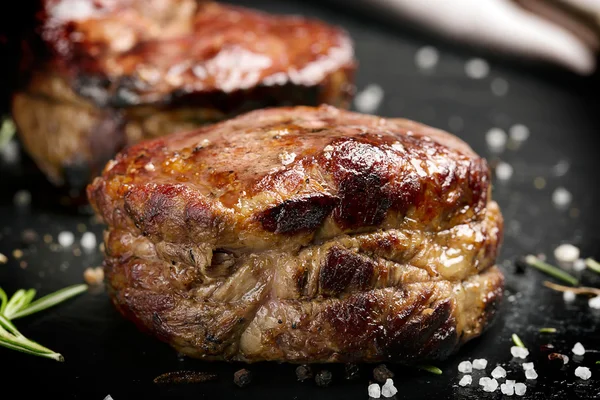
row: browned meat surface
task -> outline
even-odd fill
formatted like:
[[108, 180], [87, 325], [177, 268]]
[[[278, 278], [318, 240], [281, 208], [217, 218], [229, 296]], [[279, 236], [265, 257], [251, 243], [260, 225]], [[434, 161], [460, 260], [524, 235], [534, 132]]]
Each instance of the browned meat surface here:
[[249, 361], [272, 360], [315, 362], [396, 360], [404, 363], [445, 357], [466, 341], [481, 334], [493, 319], [502, 294], [503, 276], [494, 265], [502, 234], [502, 217], [496, 203], [490, 199], [489, 167], [464, 142], [445, 132], [403, 119], [384, 119], [324, 106], [268, 109], [252, 112], [222, 123], [141, 143], [119, 154], [87, 188], [91, 204], [107, 223], [105, 270], [112, 300], [120, 311], [139, 326], [188, 355], [201, 358]]
[[26, 148], [49, 178], [58, 185], [87, 183], [118, 150], [141, 139], [189, 129], [254, 109], [282, 105], [317, 105], [323, 103], [346, 107], [353, 92], [352, 77], [355, 65], [351, 40], [344, 31], [318, 21], [292, 16], [275, 16], [227, 5], [193, 0], [43, 0], [37, 36], [26, 41], [26, 51], [22, 61], [23, 85], [13, 98], [12, 111]]

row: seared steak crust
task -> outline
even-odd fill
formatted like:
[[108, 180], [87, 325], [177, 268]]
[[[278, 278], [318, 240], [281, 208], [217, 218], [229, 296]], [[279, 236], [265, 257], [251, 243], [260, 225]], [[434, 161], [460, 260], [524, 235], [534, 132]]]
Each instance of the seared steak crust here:
[[22, 63], [25, 77], [23, 88], [14, 96], [12, 109], [26, 148], [50, 178], [58, 184], [64, 183], [66, 169], [78, 168], [87, 176], [96, 174], [116, 151], [143, 138], [159, 136], [179, 130], [186, 130], [254, 109], [282, 105], [315, 105], [326, 103], [346, 107], [353, 92], [352, 77], [355, 65], [351, 40], [344, 31], [318, 21], [292, 16], [274, 16], [237, 7], [193, 0], [139, 0], [97, 1], [43, 0], [38, 29], [39, 35], [26, 42], [27, 51]]
[[105, 269], [113, 302], [124, 315], [184, 353], [201, 358], [249, 361], [276, 360], [299, 362], [376, 361], [388, 359], [403, 362], [445, 357], [466, 341], [482, 333], [492, 320], [502, 295], [503, 276], [494, 265], [502, 234], [502, 218], [496, 203], [490, 199], [489, 171], [485, 162], [463, 142], [447, 133], [403, 119], [384, 119], [323, 106], [270, 109], [252, 112], [222, 123], [141, 143], [122, 152], [106, 166], [103, 174], [88, 187], [89, 200], [107, 224]]

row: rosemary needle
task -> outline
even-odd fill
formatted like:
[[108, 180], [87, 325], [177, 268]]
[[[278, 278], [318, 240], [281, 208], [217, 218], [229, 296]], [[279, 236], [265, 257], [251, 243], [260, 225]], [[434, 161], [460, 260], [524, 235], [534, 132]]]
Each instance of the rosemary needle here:
[[525, 258], [525, 262], [529, 265], [543, 272], [556, 278], [564, 281], [574, 286], [578, 286], [578, 281], [576, 278], [564, 271], [559, 268], [544, 262], [532, 255], [527, 255]]
[[429, 372], [438, 375], [440, 375], [444, 372], [439, 368], [434, 366], [428, 365], [419, 365], [418, 368]]
[[512, 339], [515, 345], [519, 347], [525, 348], [525, 346], [521, 339], [519, 338], [517, 334], [513, 333], [512, 335]]
[[600, 263], [594, 259], [592, 258], [586, 258], [585, 261], [585, 263], [587, 267], [595, 272], [600, 273]]
[[548, 328], [542, 328], [538, 331], [541, 333], [556, 333], [558, 329], [554, 328], [546, 327]]

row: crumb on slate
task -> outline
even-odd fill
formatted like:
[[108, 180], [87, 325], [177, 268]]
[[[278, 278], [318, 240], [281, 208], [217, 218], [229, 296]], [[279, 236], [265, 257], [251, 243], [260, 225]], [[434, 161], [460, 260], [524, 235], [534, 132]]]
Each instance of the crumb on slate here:
[[308, 365], [301, 365], [296, 368], [296, 372], [297, 380], [301, 382], [305, 380], [310, 379], [313, 377], [313, 373], [311, 367]]
[[389, 370], [386, 366], [385, 364], [382, 364], [378, 366], [373, 370], [373, 376], [375, 380], [376, 381], [381, 384], [385, 384], [386, 380], [394, 377], [394, 373]]
[[242, 369], [237, 371], [234, 373], [234, 382], [237, 386], [242, 387], [242, 388], [247, 386], [251, 383], [252, 377], [252, 375], [250, 371], [246, 369]]
[[346, 363], [345, 366], [345, 378], [349, 380], [351, 380], [355, 379], [359, 377], [359, 368], [357, 364], [353, 363]]
[[84, 272], [83, 276], [85, 281], [90, 285], [94, 286], [103, 283], [104, 277], [104, 272], [102, 267], [88, 267]]
[[327, 370], [323, 370], [316, 374], [315, 379], [316, 384], [321, 387], [325, 387], [329, 386], [332, 380], [332, 373]]

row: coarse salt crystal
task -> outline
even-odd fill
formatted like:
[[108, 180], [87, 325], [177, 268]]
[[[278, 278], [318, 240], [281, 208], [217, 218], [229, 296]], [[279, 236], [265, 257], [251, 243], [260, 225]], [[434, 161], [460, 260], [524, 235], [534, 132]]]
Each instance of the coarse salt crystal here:
[[376, 111], [379, 107], [383, 99], [384, 95], [384, 91], [379, 85], [375, 84], [369, 84], [364, 90], [356, 94], [354, 102], [356, 108], [359, 112], [368, 113], [372, 113]]
[[506, 384], [508, 383], [502, 383], [500, 387], [502, 394], [509, 396], [512, 396], [514, 393], [514, 385], [510, 386]]
[[538, 375], [536, 371], [533, 369], [529, 369], [525, 371], [525, 375], [527, 379], [533, 380], [537, 379]]
[[487, 377], [481, 377], [478, 382], [480, 386], [487, 386], [491, 382], [491, 378]]
[[144, 169], [151, 172], [154, 171], [155, 171], [155, 167], [153, 163], [150, 162], [150, 163], [145, 164]]
[[514, 124], [509, 130], [510, 138], [514, 141], [519, 142], [523, 142], [528, 139], [530, 133], [528, 127], [524, 125], [520, 124]]
[[485, 386], [484, 384], [483, 390], [487, 392], [493, 392], [497, 389], [499, 385], [496, 379], [491, 379]]
[[430, 69], [436, 66], [438, 62], [439, 58], [438, 51], [434, 47], [430, 46], [424, 46], [417, 51], [415, 55], [415, 63], [419, 69]]
[[388, 378], [385, 383], [382, 387], [381, 389], [381, 393], [383, 396], [388, 398], [394, 396], [398, 391], [396, 387], [394, 386], [393, 381], [392, 379]]
[[72, 232], [68, 231], [64, 231], [60, 232], [57, 239], [58, 239], [58, 243], [63, 247], [67, 247], [72, 245], [74, 241], [74, 235]]
[[581, 356], [585, 354], [585, 349], [581, 343], [579, 342], [577, 342], [572, 349], [572, 352], [576, 355]]
[[470, 385], [472, 382], [472, 376], [470, 375], [464, 375], [459, 382], [459, 385], [464, 387]]
[[529, 355], [529, 351], [525, 348], [517, 346], [512, 346], [511, 349], [511, 353], [513, 357], [518, 358], [525, 358]]
[[380, 398], [381, 394], [381, 389], [379, 385], [375, 383], [368, 385], [368, 394], [370, 398]]
[[507, 135], [505, 131], [499, 128], [491, 128], [486, 134], [486, 142], [489, 149], [494, 152], [501, 152], [505, 149], [507, 139]]
[[557, 261], [562, 262], [570, 263], [575, 262], [579, 257], [580, 253], [580, 249], [573, 245], [569, 244], [561, 244], [560, 246], [556, 247], [554, 251], [554, 255]]
[[563, 292], [563, 300], [566, 302], [572, 302], [575, 300], [576, 296], [576, 294], [572, 291], [568, 290], [568, 291]]
[[29, 191], [25, 190], [20, 190], [15, 193], [15, 194], [13, 198], [13, 202], [15, 206], [20, 207], [26, 207], [30, 205], [31, 201], [31, 194]]
[[589, 299], [588, 304], [590, 308], [595, 309], [600, 309], [600, 295]]
[[576, 260], [575, 261], [573, 264], [573, 269], [578, 272], [585, 270], [587, 267], [584, 260], [580, 258]]
[[462, 373], [471, 373], [472, 371], [472, 365], [470, 361], [463, 361], [459, 363], [458, 367], [458, 371]]
[[552, 201], [556, 207], [563, 209], [567, 207], [571, 203], [572, 199], [572, 195], [566, 188], [560, 187], [555, 189], [552, 195]]
[[523, 363], [522, 366], [525, 371], [529, 370], [534, 369], [534, 363], [532, 362], [528, 362], [530, 363]]
[[499, 366], [497, 366], [491, 373], [492, 377], [497, 379], [506, 377], [506, 371], [503, 367]]
[[518, 382], [520, 383], [516, 383], [514, 387], [515, 393], [515, 394], [519, 396], [523, 396], [526, 392], [527, 387], [526, 386], [524, 383]]
[[586, 380], [590, 378], [591, 376], [591, 372], [589, 368], [580, 366], [575, 369], [575, 376], [576, 376], [584, 380]]
[[106, 396], [103, 400], [113, 400], [112, 396], [110, 394]]
[[496, 167], [495, 170], [496, 177], [500, 180], [504, 180], [502, 181], [508, 180], [512, 177], [513, 171], [513, 167], [509, 164], [505, 162], [499, 162]]
[[487, 364], [487, 360], [485, 359], [475, 359], [472, 364], [472, 368], [482, 370], [486, 368]]
[[480, 58], [474, 58], [470, 60], [465, 64], [465, 72], [468, 77], [474, 79], [481, 79], [486, 77], [489, 73], [490, 68], [488, 63], [484, 60]]
[[82, 236], [81, 241], [81, 245], [84, 249], [88, 250], [92, 250], [95, 249], [97, 242], [95, 234], [92, 232], [84, 232]]

